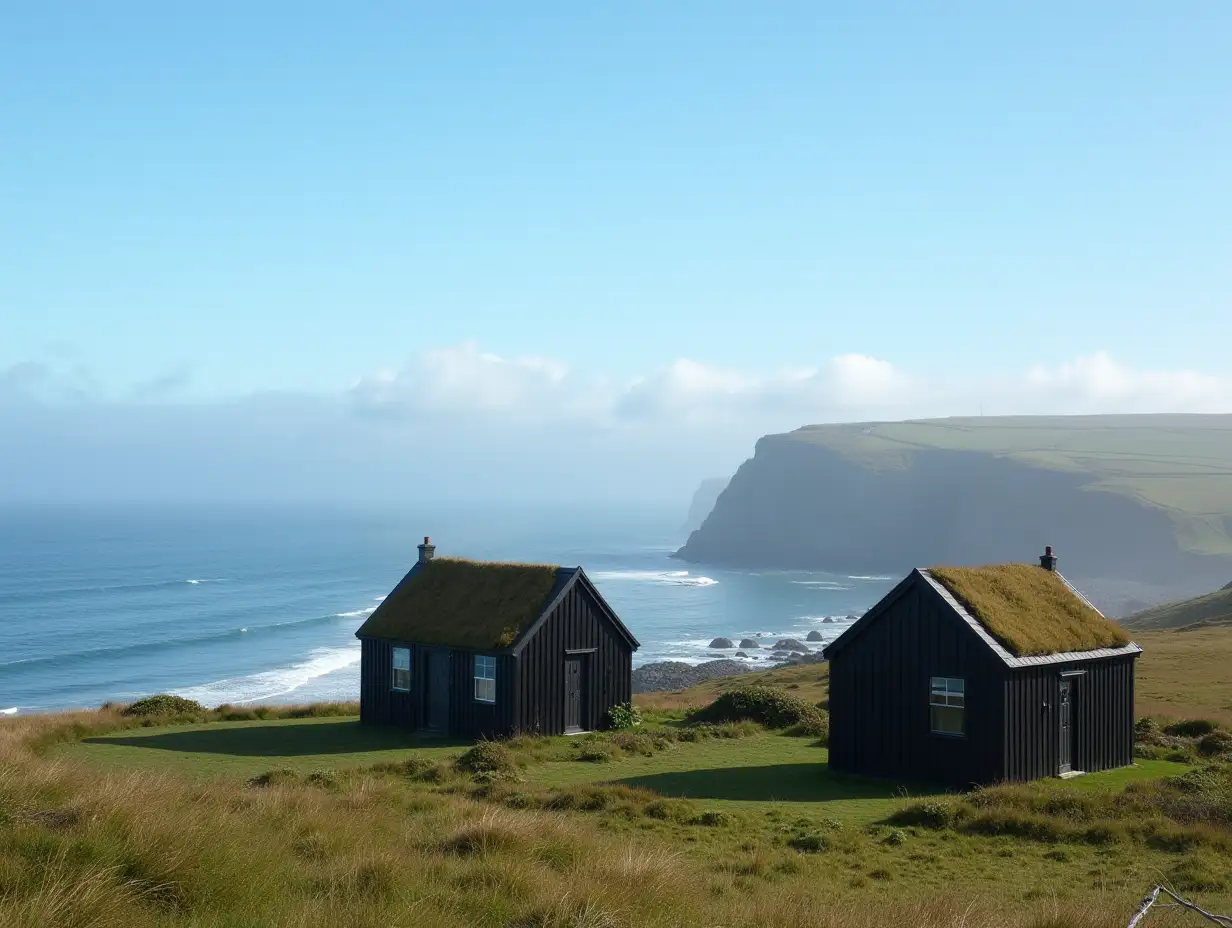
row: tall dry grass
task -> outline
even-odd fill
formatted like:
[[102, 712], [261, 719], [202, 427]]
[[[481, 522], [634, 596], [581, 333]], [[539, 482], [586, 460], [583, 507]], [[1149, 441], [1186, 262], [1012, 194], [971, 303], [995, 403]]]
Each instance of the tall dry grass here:
[[92, 732], [116, 723], [106, 712], [9, 720], [0, 723], [0, 927], [9, 928], [150, 928], [173, 925], [389, 928], [398, 925], [602, 928], [693, 926], [827, 926], [853, 928], [901, 924], [930, 928], [969, 926], [1110, 928], [1123, 923], [1128, 898], [1094, 893], [1079, 901], [1006, 899], [993, 884], [980, 892], [932, 893], [897, 884], [891, 893], [875, 887], [818, 892], [819, 868], [838, 864], [779, 848], [755, 848], [744, 867], [722, 867], [660, 837], [605, 833], [594, 816], [540, 809], [497, 808], [459, 791], [432, 790], [387, 773], [360, 771], [324, 788], [302, 780], [261, 788], [226, 779], [198, 784], [171, 774], [105, 772], [56, 759], [46, 746], [75, 732]]

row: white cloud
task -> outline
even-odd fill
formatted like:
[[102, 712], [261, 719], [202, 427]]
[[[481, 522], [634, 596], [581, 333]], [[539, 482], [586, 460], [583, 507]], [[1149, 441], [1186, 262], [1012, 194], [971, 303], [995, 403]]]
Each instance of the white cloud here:
[[1232, 412], [1232, 378], [1189, 371], [1135, 370], [1099, 352], [1056, 365], [1037, 365], [1020, 372], [980, 377], [937, 377], [905, 370], [886, 360], [862, 354], [840, 354], [812, 368], [756, 373], [712, 366], [690, 359], [680, 359], [619, 386], [599, 375], [578, 372], [558, 361], [542, 358], [504, 358], [469, 344], [425, 353], [399, 372], [376, 374], [359, 381], [351, 397], [362, 408], [403, 414], [497, 416], [507, 420], [563, 421], [583, 420], [605, 427], [671, 426], [697, 429], [739, 427], [765, 431], [835, 420], [986, 414], [1067, 414], [1145, 412]]

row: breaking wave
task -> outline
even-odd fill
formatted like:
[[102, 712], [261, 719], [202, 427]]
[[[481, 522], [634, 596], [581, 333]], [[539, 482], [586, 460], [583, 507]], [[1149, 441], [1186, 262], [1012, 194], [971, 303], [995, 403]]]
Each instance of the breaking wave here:
[[715, 585], [719, 582], [711, 577], [691, 575], [688, 570], [676, 571], [598, 571], [591, 575], [592, 579], [598, 581], [610, 581], [629, 580], [650, 582], [667, 585], [698, 587], [703, 587]]
[[228, 703], [238, 705], [276, 698], [293, 692], [319, 678], [359, 663], [362, 652], [358, 644], [344, 648], [323, 648], [312, 650], [307, 660], [289, 666], [238, 677], [225, 679], [198, 686], [178, 689], [173, 691], [178, 695], [212, 706]]

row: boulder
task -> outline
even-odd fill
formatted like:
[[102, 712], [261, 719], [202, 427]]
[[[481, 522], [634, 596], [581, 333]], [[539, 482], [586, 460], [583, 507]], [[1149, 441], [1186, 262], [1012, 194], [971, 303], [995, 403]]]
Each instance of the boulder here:
[[776, 642], [774, 646], [775, 650], [782, 650], [806, 653], [811, 650], [805, 644], [794, 638], [785, 638]]
[[756, 640], [747, 638], [740, 639], [740, 641], [738, 646], [743, 649], [756, 649], [761, 647], [759, 643]]
[[806, 637], [806, 641], [813, 642], [819, 642], [824, 640], [822, 634], [816, 630], [811, 630]]
[[734, 646], [732, 641], [725, 637], [717, 637], [710, 642], [709, 647], [717, 649], [728, 649]]
[[743, 658], [748, 658], [748, 654], [743, 651], [737, 651], [734, 657]]

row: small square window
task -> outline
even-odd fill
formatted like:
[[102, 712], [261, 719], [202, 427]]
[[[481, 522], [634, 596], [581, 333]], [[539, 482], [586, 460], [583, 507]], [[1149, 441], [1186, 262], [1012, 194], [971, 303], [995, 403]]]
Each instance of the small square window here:
[[392, 682], [391, 687], [394, 691], [409, 692], [410, 688], [411, 675], [410, 648], [400, 648], [394, 647], [392, 653]]
[[965, 680], [958, 678], [932, 677], [930, 688], [930, 715], [931, 729], [933, 733], [954, 736], [962, 736], [965, 732]]
[[479, 702], [490, 703], [496, 703], [496, 658], [491, 656], [476, 655], [474, 673], [474, 699]]

